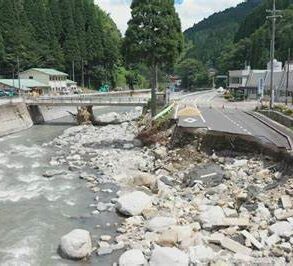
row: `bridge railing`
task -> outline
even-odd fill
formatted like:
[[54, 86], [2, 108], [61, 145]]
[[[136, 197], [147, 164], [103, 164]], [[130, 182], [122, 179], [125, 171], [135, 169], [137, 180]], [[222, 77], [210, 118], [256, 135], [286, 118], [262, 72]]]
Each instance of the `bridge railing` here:
[[118, 104], [137, 103], [141, 104], [145, 104], [148, 102], [149, 98], [145, 97], [109, 97], [105, 98], [85, 97], [65, 97], [67, 98], [61, 97], [53, 97], [48, 96], [44, 97], [30, 97], [26, 98], [26, 102], [28, 103], [35, 104], [52, 104], [50, 105], [59, 104], [71, 104], [75, 105], [82, 104], [80, 105], [89, 104], [114, 104], [114, 103]]

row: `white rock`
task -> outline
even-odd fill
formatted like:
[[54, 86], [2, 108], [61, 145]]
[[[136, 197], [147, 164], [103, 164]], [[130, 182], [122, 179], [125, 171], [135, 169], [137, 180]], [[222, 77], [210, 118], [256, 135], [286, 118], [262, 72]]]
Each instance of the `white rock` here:
[[157, 181], [157, 177], [149, 173], [145, 173], [141, 172], [142, 173], [139, 173], [132, 178], [133, 185], [138, 186], [145, 186], [149, 188], [151, 188], [155, 186]]
[[213, 226], [215, 224], [220, 224], [225, 216], [224, 212], [222, 208], [218, 206], [214, 206], [204, 205], [200, 207], [201, 211], [200, 216], [201, 223], [202, 223], [204, 228], [209, 228]]
[[100, 256], [111, 254], [113, 252], [113, 248], [109, 246], [110, 247], [101, 247], [97, 250], [97, 254]]
[[243, 160], [239, 160], [235, 159], [233, 164], [233, 168], [234, 166], [235, 168], [247, 166], [248, 162], [248, 160], [244, 159]]
[[238, 217], [238, 214], [236, 210], [235, 209], [227, 208], [223, 208], [223, 210], [226, 216], [229, 217]]
[[282, 222], [278, 222], [270, 226], [269, 229], [271, 233], [276, 234], [280, 236], [284, 236], [284, 235], [289, 233], [293, 231], [293, 224], [288, 223], [290, 222], [283, 221]]
[[90, 234], [88, 231], [80, 229], [76, 229], [65, 235], [61, 238], [60, 247], [61, 255], [66, 258], [73, 259], [81, 259], [86, 257], [90, 255], [92, 251], [92, 244]]
[[197, 245], [199, 246], [190, 247], [189, 250], [190, 261], [195, 264], [206, 263], [213, 260], [216, 256], [217, 254], [209, 247], [207, 247], [203, 245]]
[[167, 148], [162, 146], [157, 148], [154, 150], [155, 157], [159, 159], [164, 159], [167, 155]]
[[156, 246], [151, 256], [150, 262], [150, 266], [178, 266], [188, 266], [189, 264], [189, 259], [188, 255], [176, 248], [173, 248]]
[[147, 262], [141, 250], [135, 249], [131, 249], [133, 250], [129, 250], [122, 254], [119, 259], [119, 266], [136, 266], [147, 265]]
[[139, 191], [137, 191], [129, 194], [127, 194], [119, 198], [116, 204], [116, 207], [119, 212], [125, 215], [129, 216], [133, 216], [140, 215], [144, 209], [149, 208], [152, 204], [152, 197], [151, 197], [144, 193]]
[[152, 218], [149, 222], [148, 221], [147, 228], [148, 230], [154, 232], [160, 232], [166, 230], [170, 227], [174, 225], [176, 225], [177, 222], [175, 218], [171, 217], [163, 217], [160, 216]]
[[107, 241], [106, 242], [111, 240], [113, 238], [109, 235], [103, 235], [99, 238], [103, 241]]

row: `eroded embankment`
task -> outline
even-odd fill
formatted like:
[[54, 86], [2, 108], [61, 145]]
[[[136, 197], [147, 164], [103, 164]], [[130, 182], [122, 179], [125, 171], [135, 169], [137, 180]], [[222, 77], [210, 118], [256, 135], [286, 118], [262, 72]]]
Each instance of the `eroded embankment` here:
[[1, 123], [0, 132], [0, 137], [21, 131], [30, 128], [33, 124], [32, 120], [25, 104], [23, 103], [16, 103], [14, 104], [0, 105], [0, 125]]
[[[182, 140], [177, 143], [172, 142], [172, 131], [168, 124], [160, 123], [147, 130], [139, 128], [136, 123], [127, 121], [119, 125], [112, 125], [104, 127], [80, 126], [66, 130], [64, 134], [49, 144], [60, 150], [57, 156], [51, 159], [52, 165], [67, 165], [70, 171], [78, 171], [93, 193], [100, 191], [100, 184], [104, 182], [116, 184], [122, 189], [116, 193], [110, 192], [113, 198], [107, 201], [98, 197], [93, 205], [93, 215], [101, 215], [105, 212], [117, 212], [125, 217], [121, 225], [117, 225], [116, 233], [111, 235], [100, 235], [91, 239], [84, 231], [85, 240], [92, 243], [83, 255], [97, 256], [91, 251], [97, 251], [98, 256], [115, 256], [117, 249], [127, 250], [119, 259], [119, 265], [130, 265], [134, 261], [139, 265], [191, 265], [227, 262], [236, 264], [273, 263], [284, 264], [292, 260], [293, 238], [292, 204], [293, 186], [291, 176], [284, 171], [282, 164], [266, 156], [237, 153], [223, 155], [214, 153], [210, 155], [201, 151], [203, 146], [198, 145], [203, 142], [202, 136], [194, 135], [182, 136]], [[74, 231], [65, 237], [72, 244], [78, 237], [78, 232]], [[140, 140], [149, 144], [143, 148], [135, 137], [140, 130]], [[72, 250], [72, 255], [80, 250]]]

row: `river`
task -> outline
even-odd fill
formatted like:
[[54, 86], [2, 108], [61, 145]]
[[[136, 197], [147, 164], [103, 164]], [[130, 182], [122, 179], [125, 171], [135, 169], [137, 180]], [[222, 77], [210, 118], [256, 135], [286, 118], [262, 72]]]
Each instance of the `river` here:
[[[73, 125], [72, 119], [68, 117], [46, 125], [35, 126], [28, 130], [19, 133], [4, 137], [0, 139], [0, 226], [0, 265], [16, 265], [111, 265], [118, 259], [120, 252], [108, 256], [100, 257], [93, 255], [90, 261], [84, 262], [76, 262], [61, 259], [56, 252], [61, 236], [77, 228], [85, 229], [90, 231], [93, 239], [97, 239], [101, 234], [114, 234], [116, 226], [112, 225], [121, 219], [113, 212], [107, 212], [96, 216], [90, 215], [94, 209], [90, 206], [93, 202], [95, 196], [86, 186], [86, 182], [78, 178], [78, 174], [74, 173], [64, 176], [56, 177], [52, 179], [46, 179], [41, 175], [47, 170], [54, 169], [49, 163], [52, 156], [56, 153], [55, 149], [49, 146], [42, 146], [61, 134], [67, 128]], [[111, 111], [126, 111], [127, 108], [112, 108], [97, 109], [96, 114], [101, 114]], [[99, 194], [105, 201], [111, 196], [105, 193]], [[111, 189], [116, 190], [111, 184]], [[98, 229], [96, 225], [102, 226]], [[106, 183], [105, 188], [109, 188]]]

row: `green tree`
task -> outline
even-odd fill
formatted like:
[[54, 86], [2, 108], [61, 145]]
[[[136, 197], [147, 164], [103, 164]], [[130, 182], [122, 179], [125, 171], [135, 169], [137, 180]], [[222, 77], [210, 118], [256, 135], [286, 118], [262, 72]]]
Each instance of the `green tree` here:
[[185, 59], [176, 66], [176, 74], [178, 74], [182, 79], [182, 86], [186, 89], [193, 91], [194, 91], [199, 88], [210, 85], [210, 81], [209, 74], [207, 69], [200, 61], [193, 59]]
[[129, 70], [126, 74], [125, 76], [127, 85], [128, 85], [130, 90], [134, 90], [136, 85], [138, 85], [142, 83], [142, 76], [137, 72], [139, 71], [133, 70]]
[[124, 43], [124, 51], [127, 63], [136, 63], [143, 62], [150, 68], [153, 74], [152, 95], [152, 115], [156, 115], [156, 102], [157, 76], [158, 68], [173, 66], [182, 51], [183, 45], [183, 36], [181, 30], [181, 24], [177, 13], [176, 13], [173, 0], [149, 0], [145, 1], [137, 0], [133, 0], [131, 6], [132, 11], [131, 13], [132, 17], [128, 24], [128, 28], [126, 32]]

